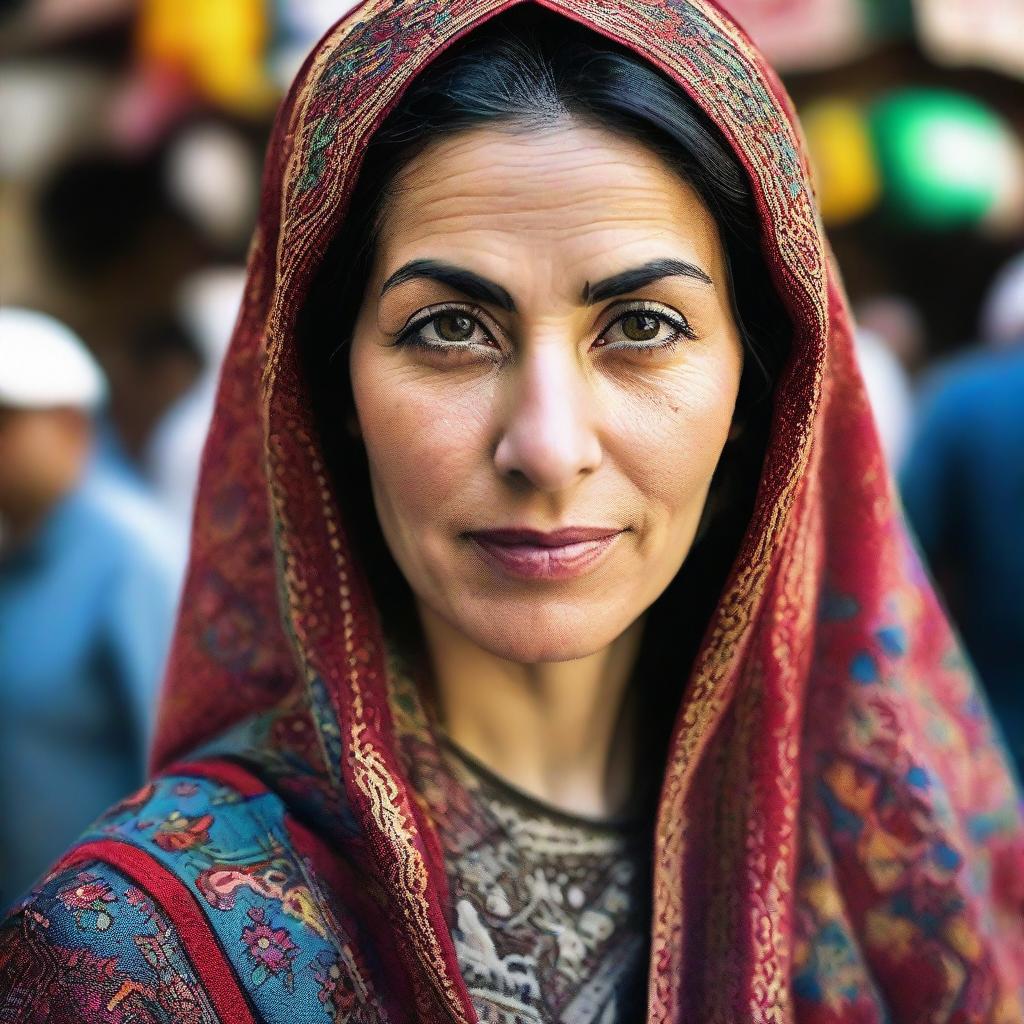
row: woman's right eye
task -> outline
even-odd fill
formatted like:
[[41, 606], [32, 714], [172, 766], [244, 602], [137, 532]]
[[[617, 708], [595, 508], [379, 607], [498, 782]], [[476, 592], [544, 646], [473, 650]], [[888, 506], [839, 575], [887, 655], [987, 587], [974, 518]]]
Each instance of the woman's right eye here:
[[448, 314], [440, 314], [434, 317], [430, 325], [441, 339], [447, 342], [464, 343], [472, 340], [474, 329], [477, 325], [472, 318], [460, 313], [452, 313]]
[[442, 310], [422, 317], [410, 325], [396, 341], [396, 345], [414, 346], [446, 354], [462, 351], [476, 346], [497, 347], [493, 336], [476, 317], [463, 310]]

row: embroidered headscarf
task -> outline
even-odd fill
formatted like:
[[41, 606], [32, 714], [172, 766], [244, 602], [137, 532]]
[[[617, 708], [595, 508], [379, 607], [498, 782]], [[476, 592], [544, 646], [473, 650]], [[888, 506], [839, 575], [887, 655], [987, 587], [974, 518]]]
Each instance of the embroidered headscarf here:
[[[762, 256], [793, 325], [790, 358], [777, 382], [771, 431], [754, 511], [694, 662], [680, 668], [679, 703], [657, 809], [648, 1023], [986, 1021], [1019, 1024], [1024, 1013], [1024, 832], [1007, 762], [979, 692], [904, 525], [852, 352], [850, 314], [818, 217], [801, 133], [786, 91], [741, 29], [709, 0], [543, 0], [543, 6], [629, 48], [674, 80], [718, 127], [747, 172], [761, 222]], [[344, 821], [333, 840], [343, 861], [365, 868], [395, 948], [405, 957], [418, 1020], [474, 1020], [447, 928], [444, 880], [430, 822], [403, 769], [382, 617], [346, 523], [347, 494], [332, 479], [319, 443], [295, 337], [297, 317], [321, 256], [344, 219], [367, 141], [416, 75], [456, 40], [517, 0], [368, 0], [333, 28], [308, 58], [279, 114], [267, 161], [260, 218], [248, 261], [248, 281], [204, 455], [190, 565], [163, 696], [153, 767], [157, 772], [260, 710], [287, 708], [289, 727], [324, 774], [320, 808], [344, 804]]]

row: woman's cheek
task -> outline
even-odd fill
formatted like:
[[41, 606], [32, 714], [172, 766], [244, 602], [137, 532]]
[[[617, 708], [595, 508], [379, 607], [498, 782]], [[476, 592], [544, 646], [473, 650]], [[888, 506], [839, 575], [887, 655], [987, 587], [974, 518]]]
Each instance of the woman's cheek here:
[[459, 396], [453, 390], [430, 386], [416, 387], [404, 380], [402, 386], [382, 387], [375, 402], [370, 403], [359, 413], [370, 462], [378, 487], [386, 490], [390, 505], [399, 516], [414, 514], [428, 521], [449, 505], [451, 494], [458, 493], [481, 449], [486, 447], [479, 436], [484, 418], [478, 408], [465, 394]]
[[652, 386], [627, 396], [616, 416], [617, 431], [626, 440], [631, 451], [654, 467], [664, 466], [677, 473], [681, 466], [691, 466], [698, 476], [710, 465], [713, 470], [726, 439], [733, 415], [739, 376], [738, 371], [717, 361], [705, 366], [695, 361], [665, 371]]

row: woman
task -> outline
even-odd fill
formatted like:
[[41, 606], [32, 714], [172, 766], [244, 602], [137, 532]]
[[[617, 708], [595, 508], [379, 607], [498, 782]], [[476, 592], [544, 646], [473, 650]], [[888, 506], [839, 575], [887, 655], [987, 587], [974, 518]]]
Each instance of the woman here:
[[705, 2], [370, 4], [344, 19], [311, 55], [279, 117], [247, 288], [206, 451], [190, 572], [167, 680], [151, 784], [104, 815], [5, 924], [2, 1020], [171, 1021], [1019, 1021], [1024, 1013], [1021, 873], [1024, 833], [1004, 753], [902, 524], [851, 352], [849, 315], [821, 236], [789, 101], [740, 30]]

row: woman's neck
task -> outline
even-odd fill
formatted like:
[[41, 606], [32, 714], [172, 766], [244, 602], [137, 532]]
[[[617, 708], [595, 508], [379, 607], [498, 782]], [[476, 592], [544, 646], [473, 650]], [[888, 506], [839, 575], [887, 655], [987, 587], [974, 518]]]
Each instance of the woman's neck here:
[[434, 697], [441, 722], [449, 738], [497, 775], [544, 802], [568, 812], [594, 818], [618, 816], [629, 803], [634, 787], [636, 711], [628, 686], [639, 651], [644, 622], [643, 616], [607, 647], [591, 655], [570, 661], [523, 664], [502, 659], [480, 648], [423, 605], [419, 613], [433, 673]]

